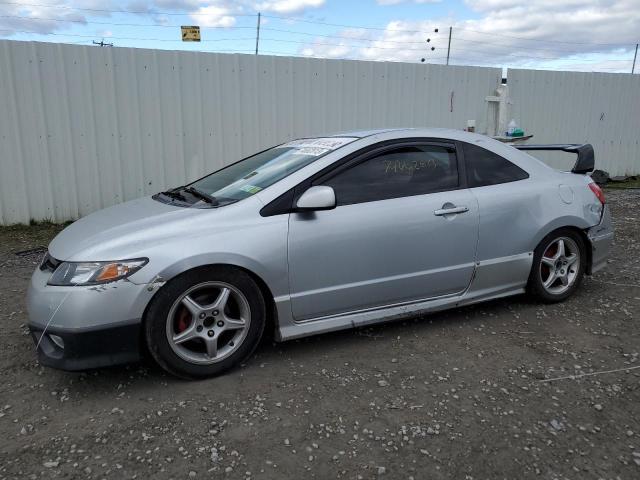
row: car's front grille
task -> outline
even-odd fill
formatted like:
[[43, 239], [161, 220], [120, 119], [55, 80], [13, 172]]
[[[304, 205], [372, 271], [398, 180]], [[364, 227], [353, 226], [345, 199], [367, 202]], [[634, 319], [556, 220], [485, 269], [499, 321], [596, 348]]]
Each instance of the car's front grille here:
[[44, 257], [39, 267], [41, 271], [48, 271], [53, 272], [58, 266], [61, 262], [53, 257], [47, 252]]

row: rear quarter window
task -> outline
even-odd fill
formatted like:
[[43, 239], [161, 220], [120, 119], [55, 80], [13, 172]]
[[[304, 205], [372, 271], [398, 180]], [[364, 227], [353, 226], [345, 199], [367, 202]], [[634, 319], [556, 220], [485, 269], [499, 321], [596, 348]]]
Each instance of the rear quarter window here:
[[469, 187], [475, 187], [500, 184], [523, 180], [529, 177], [528, 173], [516, 165], [497, 154], [479, 146], [467, 143], [463, 143], [464, 160], [466, 165], [467, 179]]

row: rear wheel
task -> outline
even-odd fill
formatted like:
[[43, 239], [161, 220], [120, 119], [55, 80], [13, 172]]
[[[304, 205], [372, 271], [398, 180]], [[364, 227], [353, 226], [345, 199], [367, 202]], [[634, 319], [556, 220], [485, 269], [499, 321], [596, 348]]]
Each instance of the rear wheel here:
[[145, 337], [149, 351], [157, 363], [170, 373], [185, 378], [203, 378], [220, 374], [247, 358], [259, 343], [264, 329], [266, 313], [264, 300], [259, 288], [250, 276], [241, 270], [221, 266], [193, 270], [173, 279], [158, 292], [148, 310], [145, 319]]
[[546, 236], [534, 251], [534, 259], [528, 285], [530, 293], [541, 300], [550, 303], [562, 301], [572, 295], [578, 287], [582, 279], [586, 266], [586, 258], [584, 242], [581, 236], [575, 231], [568, 229], [560, 229]]

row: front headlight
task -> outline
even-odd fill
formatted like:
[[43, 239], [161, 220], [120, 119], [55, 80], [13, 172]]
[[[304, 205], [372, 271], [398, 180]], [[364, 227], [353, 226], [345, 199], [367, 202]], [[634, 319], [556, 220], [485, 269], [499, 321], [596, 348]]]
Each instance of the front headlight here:
[[145, 265], [149, 261], [146, 258], [138, 259], [109, 262], [63, 262], [57, 267], [47, 283], [51, 285], [59, 286], [92, 285], [107, 283], [125, 278], [133, 274]]

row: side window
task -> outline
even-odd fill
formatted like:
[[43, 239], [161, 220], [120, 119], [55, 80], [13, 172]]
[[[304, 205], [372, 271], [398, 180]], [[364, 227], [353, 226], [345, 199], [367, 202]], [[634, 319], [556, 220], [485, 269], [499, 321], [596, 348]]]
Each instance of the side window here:
[[343, 205], [430, 193], [454, 189], [459, 186], [456, 155], [453, 147], [430, 145], [416, 145], [399, 147], [374, 156], [322, 182], [335, 190], [338, 205]]
[[490, 151], [476, 145], [467, 143], [463, 143], [463, 149], [469, 187], [476, 187], [506, 183], [525, 179], [529, 177], [527, 173], [519, 167], [502, 157]]

